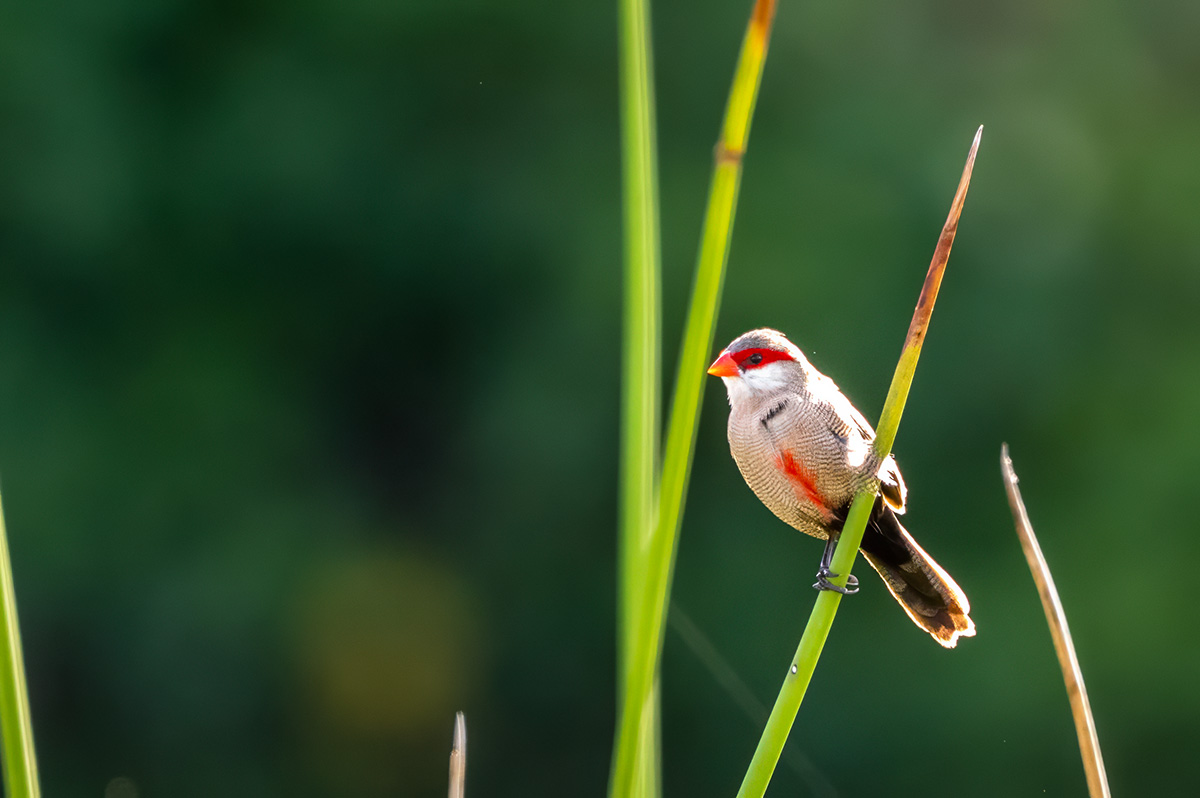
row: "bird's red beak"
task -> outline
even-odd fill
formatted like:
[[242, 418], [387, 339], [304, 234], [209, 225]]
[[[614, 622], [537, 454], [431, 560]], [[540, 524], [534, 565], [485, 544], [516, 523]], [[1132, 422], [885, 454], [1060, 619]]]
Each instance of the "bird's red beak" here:
[[739, 376], [740, 372], [737, 365], [730, 354], [723, 352], [717, 360], [711, 365], [707, 371], [709, 375], [721, 377], [735, 377]]

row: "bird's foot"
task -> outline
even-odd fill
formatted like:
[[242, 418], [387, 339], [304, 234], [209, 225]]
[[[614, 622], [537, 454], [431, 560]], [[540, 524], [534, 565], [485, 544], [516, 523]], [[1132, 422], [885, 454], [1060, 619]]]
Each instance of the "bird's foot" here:
[[856, 594], [859, 590], [858, 583], [858, 579], [852, 574], [847, 577], [845, 588], [828, 581], [832, 578], [837, 578], [839, 575], [823, 567], [817, 572], [817, 581], [813, 586], [816, 590], [832, 591], [840, 593], [843, 595], [851, 595]]

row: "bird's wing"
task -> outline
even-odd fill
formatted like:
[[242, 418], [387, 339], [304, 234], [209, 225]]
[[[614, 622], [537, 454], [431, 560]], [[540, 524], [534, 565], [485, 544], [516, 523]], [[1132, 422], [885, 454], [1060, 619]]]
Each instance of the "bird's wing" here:
[[907, 488], [893, 455], [889, 455], [881, 465], [877, 475], [880, 480], [880, 491], [884, 500], [896, 514], [904, 514], [906, 508]]
[[[846, 442], [848, 464], [853, 468], [861, 466], [871, 453], [876, 435], [872, 426], [861, 413], [838, 388], [832, 380], [821, 374], [818, 379], [810, 381], [814, 399], [827, 405], [830, 411], [826, 416], [831, 431]], [[877, 473], [880, 483], [880, 492], [886, 502], [898, 514], [904, 514], [907, 494], [907, 489], [893, 456], [889, 455], [881, 464]]]
[[848, 465], [852, 468], [861, 467], [869, 455], [875, 436], [874, 431], [870, 424], [837, 387], [834, 381], [822, 374], [815, 374], [809, 377], [808, 385], [813, 401], [824, 409], [821, 415], [825, 418], [831, 432], [844, 441], [848, 456]]

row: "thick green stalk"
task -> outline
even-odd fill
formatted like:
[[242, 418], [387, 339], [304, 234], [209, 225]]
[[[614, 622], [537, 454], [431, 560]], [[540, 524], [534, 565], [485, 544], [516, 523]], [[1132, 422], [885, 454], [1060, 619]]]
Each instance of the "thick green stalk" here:
[[[841, 599], [841, 594], [833, 591], [820, 591], [812, 612], [738, 794], [739, 798], [764, 795], [802, 702], [829, 633]], [[831, 568], [834, 573], [849, 574], [874, 500], [874, 495], [864, 493], [857, 496], [851, 506]], [[845, 576], [830, 580], [844, 586]]]
[[652, 543], [650, 577], [656, 615], [648, 634], [661, 641], [669, 592], [703, 396], [704, 369], [711, 352], [742, 171], [742, 162], [766, 55], [775, 7], [774, 0], [758, 1], [745, 36], [727, 107], [721, 138], [716, 148], [716, 160], [703, 230], [693, 291], [684, 333], [665, 447], [658, 524]]
[[[645, 0], [620, 0], [619, 11], [620, 80], [624, 259], [624, 302], [620, 488], [618, 668], [619, 698], [628, 694], [635, 644], [635, 621], [644, 592], [646, 542], [652, 532], [656, 511], [657, 452], [660, 438], [660, 300], [659, 296], [660, 260], [658, 193], [649, 12]], [[644, 794], [657, 795], [657, 734], [633, 734], [629, 776], [647, 787]], [[656, 729], [656, 694], [648, 707], [644, 725]]]
[[[822, 591], [818, 596], [801, 640], [738, 794], [739, 798], [760, 798], [764, 795], [800, 706], [830, 630], [842, 595], [832, 591]], [[890, 454], [953, 241], [969, 183], [982, 130], [982, 126], [976, 134], [948, 217], [935, 250], [881, 415], [875, 442], [876, 453], [881, 459]], [[858, 494], [853, 501], [832, 561], [831, 570], [841, 576], [831, 581], [843, 587], [852, 569], [875, 497], [872, 491]]]
[[742, 155], [746, 145], [774, 13], [775, 0], [758, 0], [745, 36], [727, 107], [711, 186], [691, 302], [685, 330], [665, 452], [657, 521], [641, 552], [627, 552], [621, 559], [624, 568], [641, 568], [638, 582], [626, 578], [624, 585], [641, 584], [637, 595], [622, 591], [627, 600], [621, 617], [626, 626], [622, 639], [632, 642], [624, 649], [620, 714], [610, 791], [611, 796], [645, 795], [645, 784], [657, 794], [657, 768], [654, 779], [647, 778], [640, 763], [645, 760], [646, 736], [657, 737], [658, 719], [657, 680], [670, 583], [699, 414], [704, 367], [711, 348], [740, 179]]
[[2, 742], [5, 795], [11, 798], [36, 798], [40, 793], [31, 724], [31, 720], [16, 606], [12, 570], [2, 509], [0, 505], [0, 625], [3, 631], [0, 652], [0, 735]]

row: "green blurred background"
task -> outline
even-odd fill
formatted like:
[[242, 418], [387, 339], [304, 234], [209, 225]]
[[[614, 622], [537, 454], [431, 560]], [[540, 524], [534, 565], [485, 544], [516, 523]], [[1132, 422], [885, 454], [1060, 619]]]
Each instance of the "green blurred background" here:
[[[0, 8], [0, 460], [43, 783], [48, 796], [392, 796], [443, 795], [453, 710], [466, 710], [470, 733], [468, 796], [603, 795], [613, 732], [616, 449], [620, 288], [615, 12], [613, 3], [363, 1], [239, 2], [62, 1]], [[1038, 601], [1012, 529], [997, 468], [1000, 442], [1009, 441], [1035, 525], [1064, 595], [1116, 794], [1181, 795], [1195, 790], [1200, 661], [1191, 583], [1200, 549], [1194, 502], [1200, 392], [1200, 6], [1192, 0], [972, 3], [782, 3], [754, 123], [716, 346], [760, 324], [787, 331], [872, 419], [878, 414], [929, 257], [976, 125], [987, 125], [970, 198], [896, 448], [912, 492], [907, 525], [969, 592], [980, 635], [947, 653], [915, 629], [872, 576], [842, 611], [772, 788], [775, 795], [1083, 795], [1084, 786], [1068, 705]], [[761, 702], [771, 702], [810, 608], [819, 545], [776, 522], [744, 486], [726, 450], [724, 392], [709, 384], [678, 562], [675, 599]], [[663, 217], [665, 361], [673, 364], [720, 115], [750, 4], [664, 0], [654, 5]], [[667, 795], [733, 795], [761, 729], [673, 631], [664, 660], [664, 770]]]

